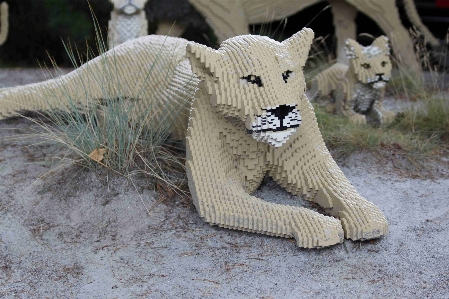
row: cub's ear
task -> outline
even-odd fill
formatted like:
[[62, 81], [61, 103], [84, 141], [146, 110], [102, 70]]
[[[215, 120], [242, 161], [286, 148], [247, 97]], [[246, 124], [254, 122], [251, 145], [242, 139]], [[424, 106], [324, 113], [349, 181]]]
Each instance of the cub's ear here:
[[301, 65], [304, 66], [307, 59], [314, 36], [312, 29], [307, 28], [303, 28], [303, 29], [281, 43], [287, 46], [291, 55], [299, 55], [301, 61]]
[[215, 73], [215, 70], [217, 66], [217, 62], [220, 58], [221, 54], [217, 51], [204, 45], [192, 42], [189, 42], [186, 47], [186, 55], [190, 62], [192, 69], [193, 73], [200, 77], [211, 76]]
[[380, 36], [373, 41], [372, 46], [376, 46], [384, 51], [385, 54], [390, 55], [389, 38], [383, 35], [381, 36]]
[[356, 41], [352, 39], [348, 38], [347, 38], [345, 42], [346, 45], [345, 46], [346, 55], [348, 59], [352, 59], [360, 57], [362, 53], [363, 47], [362, 45], [361, 45]]

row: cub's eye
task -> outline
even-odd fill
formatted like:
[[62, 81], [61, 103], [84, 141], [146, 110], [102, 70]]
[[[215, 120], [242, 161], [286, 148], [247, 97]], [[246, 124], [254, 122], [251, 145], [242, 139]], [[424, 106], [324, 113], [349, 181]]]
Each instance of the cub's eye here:
[[361, 66], [367, 69], [369, 69], [371, 67], [369, 63], [363, 63]]
[[382, 61], [381, 64], [382, 67], [385, 67], [387, 63], [386, 61]]
[[245, 80], [248, 82], [253, 84], [257, 84], [259, 88], [263, 86], [260, 76], [252, 75], [247, 75], [249, 76], [239, 78]]
[[293, 72], [289, 70], [286, 71], [282, 73], [282, 77], [285, 83], [287, 83], [287, 79], [289, 78], [291, 73]]

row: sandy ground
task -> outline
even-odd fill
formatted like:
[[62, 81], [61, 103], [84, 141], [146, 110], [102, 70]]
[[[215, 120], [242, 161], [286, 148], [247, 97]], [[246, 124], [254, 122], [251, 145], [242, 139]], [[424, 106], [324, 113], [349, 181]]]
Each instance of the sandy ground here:
[[[33, 140], [22, 143], [4, 138], [26, 132], [36, 127], [25, 119], [0, 120], [0, 298], [449, 298], [449, 169], [447, 160], [441, 160], [418, 179], [399, 173], [389, 161], [381, 163], [374, 157], [364, 154], [353, 155], [340, 164], [344, 173], [362, 195], [380, 207], [389, 221], [390, 234], [377, 240], [362, 242], [348, 241], [330, 248], [309, 250], [296, 247], [294, 240], [234, 231], [211, 226], [201, 220], [190, 202], [174, 199], [156, 203], [159, 197], [143, 178], [136, 178], [134, 187], [131, 183], [109, 173], [86, 171], [71, 167], [50, 182], [37, 179], [50, 169], [56, 156], [62, 156], [64, 152], [58, 145], [33, 145]], [[265, 200], [311, 207], [308, 203], [287, 193], [268, 178], [256, 193]], [[27, 77], [20, 84], [40, 81], [28, 69], [19, 72], [0, 70], [0, 88], [14, 85], [14, 76]]]

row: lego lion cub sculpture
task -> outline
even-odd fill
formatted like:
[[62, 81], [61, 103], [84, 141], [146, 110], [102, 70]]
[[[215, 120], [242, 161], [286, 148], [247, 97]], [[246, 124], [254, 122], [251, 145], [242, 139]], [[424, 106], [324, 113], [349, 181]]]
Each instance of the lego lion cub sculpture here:
[[[184, 55], [163, 52], [159, 57], [163, 60], [176, 56], [177, 61], [168, 82], [164, 83], [164, 78], [149, 78], [147, 88], [163, 88], [157, 101], [169, 101], [173, 92], [179, 92], [179, 86], [188, 81], [198, 87], [190, 111], [190, 118], [182, 125], [186, 134], [187, 159], [186, 166], [189, 186], [194, 204], [201, 217], [210, 224], [233, 229], [283, 237], [294, 237], [298, 246], [308, 248], [328, 246], [342, 242], [344, 237], [355, 240], [376, 238], [386, 234], [388, 230], [386, 218], [376, 206], [362, 197], [346, 178], [330, 155], [322, 139], [312, 106], [305, 95], [305, 82], [302, 69], [306, 61], [314, 32], [306, 28], [281, 43], [267, 37], [251, 35], [237, 36], [224, 41], [218, 50], [181, 39], [167, 37], [164, 43], [159, 42], [166, 37], [156, 36], [144, 37], [127, 42], [115, 48], [119, 55], [116, 59], [116, 64], [127, 68], [127, 78], [131, 78], [129, 84], [135, 86], [137, 66], [148, 65], [147, 57], [156, 52], [158, 47], [163, 51], [173, 51], [172, 43], [178, 45], [175, 49], [184, 49]], [[259, 185], [266, 173], [284, 188], [295, 195], [302, 195], [322, 206], [332, 217], [323, 215], [309, 209], [270, 203], [251, 195]], [[22, 87], [0, 93], [0, 100], [6, 98], [20, 102], [39, 91], [35, 84], [33, 92]], [[80, 88], [74, 83], [78, 72], [84, 72], [83, 66], [61, 80], [72, 89]], [[102, 61], [96, 58], [89, 62], [91, 68]], [[9, 112], [20, 109], [11, 105], [2, 112]], [[190, 79], [189, 74], [198, 76], [199, 81]], [[143, 106], [152, 99], [141, 98]], [[92, 83], [92, 94], [98, 92]], [[139, 48], [147, 55], [139, 56]]]
[[346, 54], [349, 60], [349, 66], [341, 63], [337, 63], [320, 73], [312, 79], [312, 85], [313, 101], [323, 95], [328, 95], [335, 90], [335, 106], [337, 113], [349, 117], [350, 120], [356, 123], [366, 123], [366, 115], [370, 116], [377, 124], [387, 123], [393, 121], [396, 115], [394, 112], [386, 110], [383, 106], [383, 102], [385, 91], [385, 84], [390, 80], [392, 67], [390, 57], [390, 49], [388, 43], [388, 38], [384, 36], [380, 36], [374, 40], [370, 46], [364, 47], [357, 42], [351, 39], [346, 39]]

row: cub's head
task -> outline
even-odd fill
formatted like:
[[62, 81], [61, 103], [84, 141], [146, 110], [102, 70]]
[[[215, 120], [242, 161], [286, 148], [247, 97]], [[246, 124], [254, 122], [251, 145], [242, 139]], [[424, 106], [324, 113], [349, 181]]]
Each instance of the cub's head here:
[[365, 84], [370, 84], [374, 88], [383, 88], [386, 82], [388, 82], [391, 76], [391, 71], [392, 67], [390, 57], [390, 48], [388, 44], [388, 38], [384, 36], [377, 37], [370, 46], [364, 47], [352, 39], [347, 39], [345, 48], [347, 57], [349, 58], [351, 71], [354, 73], [358, 81]]
[[187, 55], [189, 59], [194, 73], [200, 77], [202, 86], [209, 95], [211, 104], [216, 107], [218, 112], [226, 116], [240, 119], [246, 126], [247, 131], [254, 138], [259, 141], [268, 143], [276, 147], [281, 146], [297, 129], [301, 123], [301, 117], [296, 105], [301, 97], [305, 97], [305, 82], [302, 69], [307, 59], [308, 54], [314, 35], [311, 29], [305, 28], [281, 43], [264, 36], [250, 35], [244, 35], [231, 38], [223, 42], [218, 51], [196, 43], [188, 43], [187, 48]]

